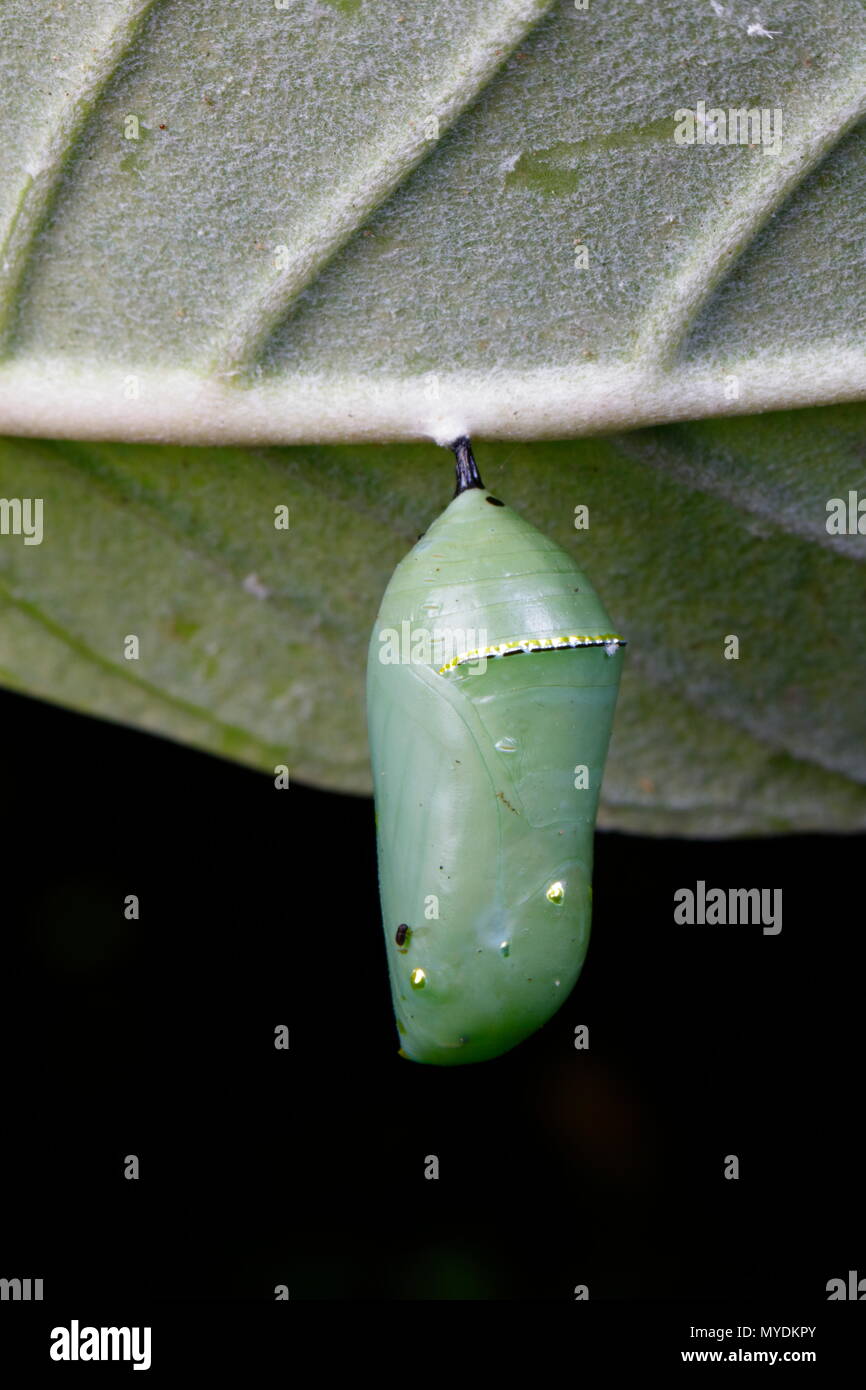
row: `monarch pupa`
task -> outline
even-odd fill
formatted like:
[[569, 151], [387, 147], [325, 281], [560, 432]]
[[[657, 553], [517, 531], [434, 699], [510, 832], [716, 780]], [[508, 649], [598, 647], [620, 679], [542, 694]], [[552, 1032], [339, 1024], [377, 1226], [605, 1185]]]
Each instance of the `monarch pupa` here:
[[586, 577], [566, 552], [486, 491], [465, 438], [456, 441], [457, 487], [451, 503], [394, 570], [374, 626], [368, 658], [367, 702], [376, 813], [380, 887], [393, 1000], [403, 1056], [420, 1062], [451, 1065], [490, 1060], [537, 1030], [563, 1003], [582, 969], [590, 931], [593, 836], [599, 793], [619, 683], [623, 644]]

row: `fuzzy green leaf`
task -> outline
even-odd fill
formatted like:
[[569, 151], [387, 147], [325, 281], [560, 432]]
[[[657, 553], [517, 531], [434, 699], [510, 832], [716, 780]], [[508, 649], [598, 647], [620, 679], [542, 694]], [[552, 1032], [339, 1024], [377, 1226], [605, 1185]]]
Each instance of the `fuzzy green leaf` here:
[[[562, 437], [673, 420], [855, 399], [865, 395], [866, 136], [859, 122], [866, 104], [866, 13], [860, 0], [784, 0], [764, 29], [750, 1], [596, 0], [581, 10], [570, 0], [209, 0], [84, 0], [64, 7], [5, 0], [0, 17], [0, 431], [38, 436], [230, 444], [441, 439], [463, 431], [490, 438]], [[690, 145], [676, 142], [682, 115], [702, 102], [709, 114]], [[730, 110], [759, 113], [734, 133]]]
[[[282, 762], [298, 780], [361, 793], [369, 789], [363, 694], [367, 642], [381, 595], [394, 566], [447, 501], [452, 489], [450, 455], [425, 444], [237, 450], [10, 440], [0, 446], [0, 497], [42, 497], [45, 528], [40, 546], [12, 534], [0, 537], [0, 680], [9, 687], [165, 735], [272, 772]], [[866, 499], [866, 407], [855, 404], [742, 419], [662, 426], [600, 440], [478, 446], [477, 455], [485, 483], [577, 556], [629, 644], [603, 797], [602, 824], [649, 833], [716, 835], [866, 827], [866, 536], [828, 534], [827, 501], [856, 489]], [[575, 506], [589, 506], [589, 530], [574, 530]], [[274, 529], [275, 507], [290, 508], [289, 530]], [[124, 638], [139, 637], [139, 660], [124, 659]], [[739, 660], [723, 656], [728, 635], [739, 637]]]

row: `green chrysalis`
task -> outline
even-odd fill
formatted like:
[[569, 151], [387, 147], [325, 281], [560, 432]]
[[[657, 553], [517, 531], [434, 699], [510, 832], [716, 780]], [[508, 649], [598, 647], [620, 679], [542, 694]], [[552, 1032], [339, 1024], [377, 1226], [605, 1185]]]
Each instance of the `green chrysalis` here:
[[451, 1065], [487, 1060], [510, 1049], [541, 1026], [564, 1003], [582, 968], [590, 932], [593, 835], [601, 782], [617, 694], [624, 646], [586, 577], [567, 553], [484, 489], [466, 438], [452, 444], [457, 460], [457, 489], [451, 503], [394, 571], [373, 628], [368, 659], [367, 704], [376, 811], [381, 900], [394, 1006], [403, 1055], [418, 1062]]

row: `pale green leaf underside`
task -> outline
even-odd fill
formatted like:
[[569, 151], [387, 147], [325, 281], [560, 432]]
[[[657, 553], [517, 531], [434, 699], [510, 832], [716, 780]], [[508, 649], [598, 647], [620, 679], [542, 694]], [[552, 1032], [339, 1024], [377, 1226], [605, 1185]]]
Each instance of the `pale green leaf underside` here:
[[[346, 791], [370, 790], [364, 704], [366, 648], [379, 601], [395, 564], [447, 502], [452, 491], [449, 454], [426, 445], [219, 449], [8, 440], [0, 443], [0, 497], [41, 496], [45, 507], [43, 544], [28, 546], [15, 534], [0, 538], [0, 682], [14, 689], [168, 736], [268, 771], [285, 762], [296, 779]], [[575, 555], [629, 642], [603, 795], [601, 823], [642, 832], [714, 835], [866, 828], [866, 536], [827, 534], [827, 499], [866, 489], [866, 404], [658, 427], [598, 440], [532, 444], [483, 444], [477, 451], [485, 483]], [[290, 530], [274, 530], [274, 507], [290, 507]], [[574, 531], [574, 507], [589, 506], [590, 529]], [[139, 636], [140, 659], [124, 660], [124, 637]], [[723, 659], [728, 634], [740, 639], [740, 660]]]
[[[864, 247], [866, 243], [866, 13], [859, 0], [779, 0], [762, 19], [774, 36], [746, 32], [759, 13], [744, 1], [593, 0], [585, 13], [568, 0], [293, 0], [283, 9], [270, 0], [86, 0], [59, 7], [5, 0], [0, 14], [0, 431], [62, 437], [272, 443], [441, 438], [462, 428], [487, 437], [536, 438], [854, 398], [866, 394]], [[676, 145], [673, 113], [705, 100], [708, 107], [781, 109], [783, 138], [777, 146]], [[588, 247], [588, 268], [575, 269], [575, 245]], [[125, 139], [129, 116], [139, 120], [139, 140]]]

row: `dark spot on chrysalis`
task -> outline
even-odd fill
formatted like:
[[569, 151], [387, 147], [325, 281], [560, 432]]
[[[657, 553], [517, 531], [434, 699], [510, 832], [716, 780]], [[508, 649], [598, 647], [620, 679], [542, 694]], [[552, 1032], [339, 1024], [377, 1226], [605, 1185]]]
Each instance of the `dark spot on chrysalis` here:
[[485, 499], [487, 503], [496, 506], [504, 506], [505, 504], [500, 500], [492, 496], [489, 496]]
[[400, 924], [397, 929], [395, 938], [398, 948], [404, 949], [412, 930], [405, 924]]

